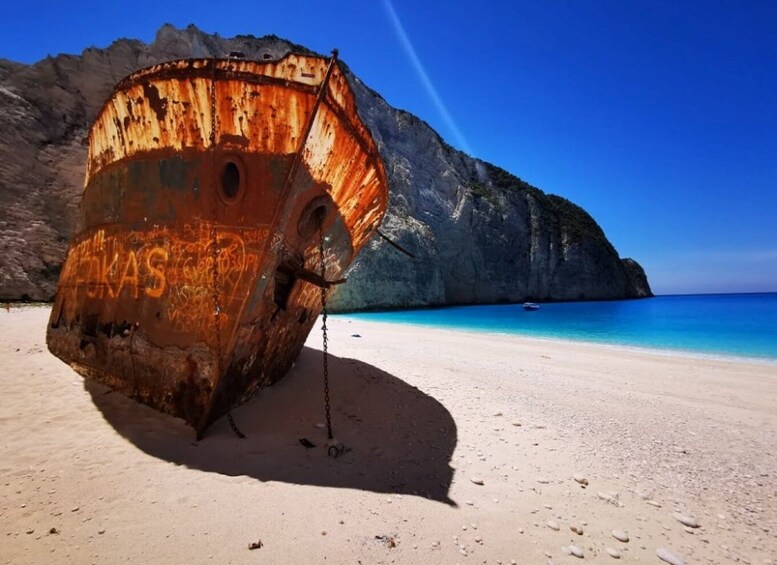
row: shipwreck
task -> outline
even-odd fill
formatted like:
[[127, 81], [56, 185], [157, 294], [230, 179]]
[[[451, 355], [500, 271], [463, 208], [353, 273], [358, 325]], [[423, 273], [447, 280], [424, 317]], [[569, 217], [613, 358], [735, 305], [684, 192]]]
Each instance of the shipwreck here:
[[177, 60], [138, 71], [119, 83], [91, 126], [80, 222], [63, 266], [47, 332], [48, 349], [86, 378], [94, 379], [160, 411], [182, 418], [199, 432], [261, 388], [280, 380], [293, 364], [324, 305], [327, 288], [342, 281], [344, 271], [380, 225], [387, 206], [387, 180], [375, 142], [357, 114], [354, 96], [333, 52], [332, 58], [290, 54], [279, 60], [252, 61], [239, 58]]

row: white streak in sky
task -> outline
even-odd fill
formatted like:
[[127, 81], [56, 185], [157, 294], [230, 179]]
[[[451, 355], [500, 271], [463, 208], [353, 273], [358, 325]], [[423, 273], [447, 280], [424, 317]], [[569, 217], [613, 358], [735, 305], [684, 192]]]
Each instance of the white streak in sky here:
[[469, 145], [439, 96], [415, 50], [390, 0], [383, 0], [384, 7], [402, 46], [409, 58], [424, 87], [448, 128], [452, 133], [461, 149], [468, 154], [472, 154]]

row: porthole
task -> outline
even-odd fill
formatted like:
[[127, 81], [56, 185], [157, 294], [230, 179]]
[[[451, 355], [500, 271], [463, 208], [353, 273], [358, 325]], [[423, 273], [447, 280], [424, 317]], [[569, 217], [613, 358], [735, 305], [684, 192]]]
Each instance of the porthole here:
[[232, 161], [227, 161], [223, 166], [221, 173], [221, 191], [225, 199], [230, 200], [236, 199], [240, 192], [241, 180], [241, 176], [240, 169], [236, 163]]
[[321, 226], [323, 226], [329, 213], [329, 205], [331, 199], [322, 196], [314, 199], [305, 207], [300, 216], [298, 223], [298, 232], [301, 237], [306, 240], [310, 238], [315, 234], [319, 233]]

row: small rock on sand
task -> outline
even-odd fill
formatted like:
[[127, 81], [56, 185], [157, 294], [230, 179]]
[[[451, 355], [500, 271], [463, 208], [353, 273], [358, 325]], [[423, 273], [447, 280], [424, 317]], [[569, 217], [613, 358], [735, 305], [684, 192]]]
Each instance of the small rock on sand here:
[[549, 520], [548, 522], [547, 520], [547, 526], [551, 529], [555, 531], [559, 531], [560, 529], [559, 525], [554, 521], [553, 520]]
[[620, 559], [621, 555], [619, 551], [613, 548], [609, 547], [607, 547], [605, 551], [610, 556], [615, 559]]
[[629, 537], [628, 533], [622, 530], [613, 530], [611, 533], [614, 538], [621, 542], [626, 543], [629, 541]]
[[522, 425], [522, 423], [517, 421], [513, 421], [515, 422], [512, 422], [512, 425], [516, 427], [521, 427]]
[[662, 505], [658, 502], [653, 500], [647, 500], [646, 502], [651, 505], [657, 508], [661, 508]]
[[538, 478], [537, 477], [537, 482], [541, 484], [549, 484], [550, 482], [550, 480], [546, 478], [542, 477]]
[[673, 512], [672, 517], [682, 524], [691, 528], [699, 528], [700, 526], [699, 522], [692, 516], [685, 515], [678, 512]]
[[484, 485], [484, 480], [480, 477], [475, 476], [470, 478], [471, 482], [477, 485]]
[[671, 551], [664, 548], [660, 548], [656, 550], [656, 555], [663, 561], [672, 565], [685, 565], [685, 561]]
[[575, 481], [583, 486], [587, 486], [589, 483], [587, 479], [583, 475], [579, 474], [576, 474], [572, 477]]
[[583, 550], [579, 547], [575, 545], [569, 545], [568, 547], [572, 555], [578, 558], [582, 558], [584, 557]]
[[570, 530], [578, 535], [583, 535], [583, 530], [580, 526], [573, 524], [574, 525], [570, 525]]

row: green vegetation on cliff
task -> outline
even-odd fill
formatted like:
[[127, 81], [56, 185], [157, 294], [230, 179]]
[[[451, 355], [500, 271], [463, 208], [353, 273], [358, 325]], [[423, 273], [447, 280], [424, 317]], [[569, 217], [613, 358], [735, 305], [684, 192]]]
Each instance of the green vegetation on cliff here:
[[[493, 188], [508, 191], [521, 191], [534, 200], [542, 211], [544, 223], [558, 226], [559, 230], [575, 243], [587, 238], [612, 248], [600, 226], [583, 208], [560, 196], [546, 193], [518, 177], [499, 167], [489, 163], [483, 162]], [[496, 197], [491, 188], [481, 183], [473, 183], [469, 186], [473, 196], [486, 198], [493, 203]]]

